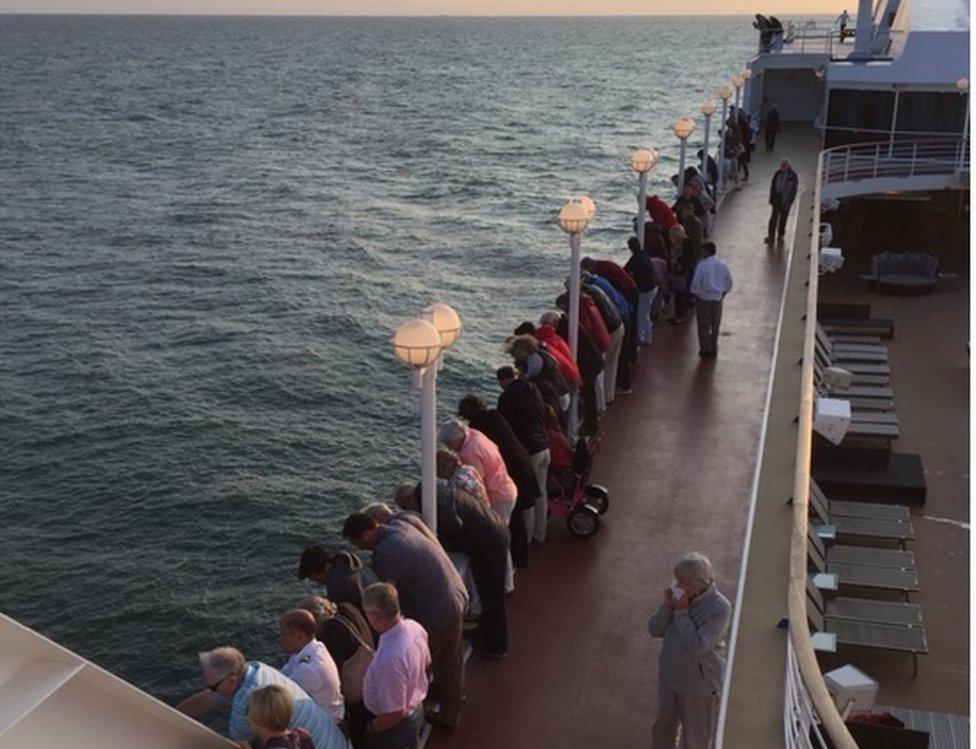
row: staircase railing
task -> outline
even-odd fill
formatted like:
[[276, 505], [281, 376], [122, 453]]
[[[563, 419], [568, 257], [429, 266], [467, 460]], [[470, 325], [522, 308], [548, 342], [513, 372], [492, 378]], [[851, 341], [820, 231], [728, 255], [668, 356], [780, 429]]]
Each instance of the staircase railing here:
[[870, 179], [893, 178], [910, 178], [916, 176], [961, 175], [968, 172], [970, 167], [970, 140], [957, 135], [944, 138], [929, 138], [922, 140], [893, 140], [871, 143], [840, 146], [823, 151], [821, 177], [823, 185]]

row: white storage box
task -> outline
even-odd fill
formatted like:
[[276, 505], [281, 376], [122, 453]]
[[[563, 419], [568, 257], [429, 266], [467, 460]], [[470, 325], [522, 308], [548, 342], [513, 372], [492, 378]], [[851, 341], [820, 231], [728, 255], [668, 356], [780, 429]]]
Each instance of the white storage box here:
[[878, 682], [865, 674], [853, 665], [849, 664], [824, 674], [824, 680], [833, 697], [838, 710], [846, 716], [852, 712], [861, 712], [870, 711], [876, 703], [879, 687]]
[[829, 246], [820, 248], [819, 257], [819, 270], [821, 274], [839, 270], [844, 265], [844, 258], [842, 250], [839, 248]]
[[818, 398], [815, 403], [814, 424], [814, 430], [835, 445], [840, 444], [850, 427], [852, 416], [850, 402], [846, 400], [829, 398]]

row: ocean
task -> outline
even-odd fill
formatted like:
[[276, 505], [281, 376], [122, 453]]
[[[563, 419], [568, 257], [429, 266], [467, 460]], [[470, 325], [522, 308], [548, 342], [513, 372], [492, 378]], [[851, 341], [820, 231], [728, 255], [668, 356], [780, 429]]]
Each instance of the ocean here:
[[656, 146], [663, 156], [650, 181], [652, 194], [677, 170], [673, 120], [691, 114], [754, 53], [755, 37], [748, 17], [704, 18], [475, 19], [92, 17], [0, 16], [0, 583], [0, 609], [171, 704], [200, 687], [195, 653], [218, 644], [236, 644], [250, 657], [280, 664], [274, 619], [313, 590], [294, 576], [299, 552], [310, 541], [338, 548], [342, 519], [367, 501], [388, 500], [397, 481], [416, 475], [418, 405], [408, 372], [390, 353], [391, 331], [434, 299], [456, 307], [465, 327], [439, 378], [440, 416], [445, 419], [467, 391], [495, 399], [494, 369], [508, 362], [501, 343], [518, 323], [550, 308], [568, 270], [567, 241], [553, 219], [566, 198], [588, 192], [598, 204], [597, 218], [582, 242], [584, 255], [625, 258], [636, 183], [626, 159], [637, 146]]

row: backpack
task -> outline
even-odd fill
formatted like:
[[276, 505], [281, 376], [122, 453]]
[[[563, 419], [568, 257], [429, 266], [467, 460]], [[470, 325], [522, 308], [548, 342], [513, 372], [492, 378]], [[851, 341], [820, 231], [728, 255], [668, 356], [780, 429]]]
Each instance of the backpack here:
[[341, 612], [334, 618], [343, 624], [359, 645], [355, 653], [343, 662], [340, 667], [340, 679], [342, 695], [347, 703], [357, 703], [363, 701], [363, 683], [366, 672], [374, 657], [376, 651], [363, 640], [356, 628], [349, 620], [342, 616]]

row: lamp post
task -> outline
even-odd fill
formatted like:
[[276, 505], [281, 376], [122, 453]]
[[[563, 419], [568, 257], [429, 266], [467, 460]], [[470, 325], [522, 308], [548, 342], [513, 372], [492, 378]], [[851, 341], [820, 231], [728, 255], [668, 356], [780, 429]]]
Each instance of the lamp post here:
[[394, 353], [398, 360], [413, 368], [414, 376], [414, 386], [421, 390], [421, 422], [420, 426], [422, 509], [423, 518], [428, 527], [436, 533], [437, 522], [436, 501], [436, 382], [437, 372], [441, 365], [443, 352], [450, 348], [460, 335], [461, 323], [457, 314], [448, 304], [436, 303], [424, 309], [421, 316], [403, 323], [395, 332], [392, 341]]
[[684, 174], [686, 154], [687, 142], [688, 137], [692, 134], [695, 128], [695, 123], [693, 119], [689, 117], [683, 117], [674, 123], [673, 127], [673, 131], [680, 141], [679, 162], [678, 181], [677, 185], [678, 195], [682, 195], [684, 183]]
[[727, 113], [729, 100], [732, 95], [732, 88], [727, 85], [723, 85], [718, 89], [717, 93], [722, 102], [722, 110], [720, 126], [720, 130], [721, 134], [719, 156], [718, 160], [719, 170], [718, 181], [716, 191], [716, 202], [723, 189], [724, 177], [724, 165], [727, 124]]
[[704, 125], [703, 148], [701, 162], [701, 175], [707, 185], [709, 181], [708, 176], [708, 157], [710, 129], [710, 121], [712, 116], [716, 110], [716, 106], [714, 102], [710, 100], [706, 100], [701, 105], [700, 110], [704, 118]]
[[745, 80], [741, 74], [737, 74], [732, 77], [732, 83], [735, 89], [735, 108], [738, 109], [740, 105], [740, 98], [741, 90]]
[[961, 78], [956, 83], [957, 89], [964, 98], [965, 110], [964, 122], [960, 146], [960, 150], [957, 168], [957, 171], [962, 172], [965, 159], [967, 133], [969, 129], [970, 109], [970, 103], [968, 94], [969, 86], [969, 80], [966, 78]]
[[[581, 235], [595, 214], [595, 206], [590, 198], [585, 197], [575, 200], [571, 200], [565, 204], [558, 214], [558, 222], [561, 229], [568, 234], [571, 253], [571, 268], [569, 294], [569, 318], [568, 323], [569, 343], [573, 361], [577, 362], [579, 319], [581, 243]], [[573, 439], [578, 432], [578, 389], [573, 387], [568, 419], [568, 430]]]
[[638, 240], [643, 250], [645, 239], [644, 234], [646, 207], [646, 195], [647, 175], [657, 162], [657, 153], [652, 149], [639, 149], [630, 156], [630, 167], [638, 174], [638, 206], [636, 231]]

